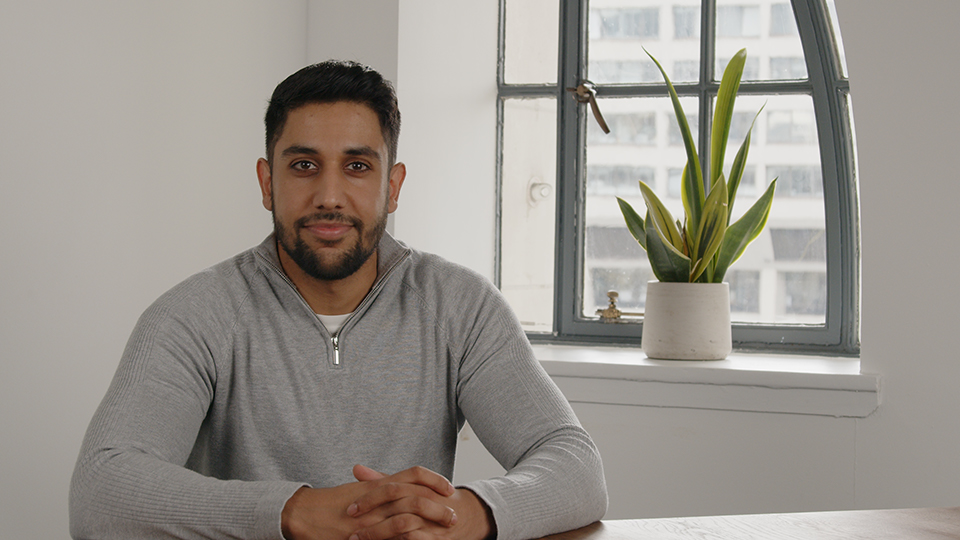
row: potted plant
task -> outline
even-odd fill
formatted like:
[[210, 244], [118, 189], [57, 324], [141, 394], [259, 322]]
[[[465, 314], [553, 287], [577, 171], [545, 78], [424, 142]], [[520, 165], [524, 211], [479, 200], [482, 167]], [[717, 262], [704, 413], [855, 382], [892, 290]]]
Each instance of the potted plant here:
[[649, 53], [666, 82], [683, 139], [687, 160], [682, 176], [683, 221], [676, 220], [648, 185], [640, 180], [639, 185], [646, 207], [644, 219], [625, 200], [617, 198], [629, 231], [645, 250], [657, 281], [648, 283], [642, 343], [645, 353], [651, 358], [707, 360], [725, 358], [732, 349], [730, 326], [729, 287], [723, 280], [726, 271], [743, 253], [747, 245], [759, 235], [766, 223], [772, 203], [776, 182], [775, 178], [764, 193], [744, 215], [731, 224], [731, 213], [746, 162], [753, 124], [752, 123], [726, 177], [722, 171], [734, 106], [746, 57], [746, 49], [741, 49], [730, 61], [725, 69], [717, 95], [710, 141], [710, 181], [706, 183], [688, 123], [675, 89], [661, 64]]

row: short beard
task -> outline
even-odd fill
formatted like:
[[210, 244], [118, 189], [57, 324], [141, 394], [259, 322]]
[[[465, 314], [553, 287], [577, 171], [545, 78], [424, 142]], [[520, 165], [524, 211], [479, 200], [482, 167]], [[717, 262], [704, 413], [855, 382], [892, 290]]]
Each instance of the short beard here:
[[[296, 264], [308, 275], [318, 280], [327, 281], [342, 280], [352, 275], [360, 269], [376, 251], [378, 245], [385, 231], [387, 222], [386, 208], [370, 230], [366, 232], [364, 223], [357, 218], [346, 216], [338, 212], [323, 212], [299, 219], [294, 224], [294, 234], [292, 235], [277, 218], [275, 210], [273, 214], [275, 236], [279, 245]], [[357, 230], [359, 238], [353, 247], [346, 252], [336, 261], [324, 262], [318, 254], [310, 248], [298, 232], [309, 223], [317, 221], [336, 221], [350, 224]]]

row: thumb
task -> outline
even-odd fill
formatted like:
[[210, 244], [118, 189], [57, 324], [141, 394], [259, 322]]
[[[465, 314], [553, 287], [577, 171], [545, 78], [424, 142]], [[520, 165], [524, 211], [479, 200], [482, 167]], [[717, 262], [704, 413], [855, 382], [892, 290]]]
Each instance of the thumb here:
[[359, 481], [371, 481], [386, 477], [386, 475], [363, 465], [354, 465], [353, 472], [354, 477]]

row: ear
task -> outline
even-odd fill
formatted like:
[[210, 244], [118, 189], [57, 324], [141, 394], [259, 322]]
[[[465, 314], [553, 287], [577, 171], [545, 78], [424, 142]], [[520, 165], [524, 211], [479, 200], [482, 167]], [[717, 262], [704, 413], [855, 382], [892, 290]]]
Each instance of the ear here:
[[257, 174], [262, 196], [262, 205], [269, 211], [273, 211], [272, 182], [272, 173], [269, 162], [263, 158], [257, 160]]
[[400, 191], [404, 181], [406, 173], [405, 165], [402, 163], [396, 163], [391, 169], [389, 176], [389, 195], [388, 212], [391, 213], [395, 212], [398, 206], [398, 202]]

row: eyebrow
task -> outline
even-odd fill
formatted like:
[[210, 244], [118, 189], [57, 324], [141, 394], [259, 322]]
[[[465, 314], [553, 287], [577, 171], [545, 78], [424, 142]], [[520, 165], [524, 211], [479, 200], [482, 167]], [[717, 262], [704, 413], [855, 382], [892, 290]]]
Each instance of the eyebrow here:
[[[344, 154], [351, 156], [359, 156], [372, 158], [382, 162], [381, 154], [369, 146], [363, 145], [361, 146], [348, 148], [343, 151]], [[281, 154], [282, 156], [303, 155], [317, 156], [320, 152], [316, 149], [311, 147], [299, 145], [293, 145], [284, 149]]]
[[315, 149], [310, 147], [304, 146], [294, 145], [284, 149], [281, 154], [283, 156], [287, 156], [304, 154], [311, 155], [317, 155], [320, 153]]
[[344, 151], [345, 154], [353, 156], [359, 156], [368, 157], [374, 159], [378, 161], [382, 161], [380, 153], [374, 149], [365, 145], [353, 148], [349, 148]]

